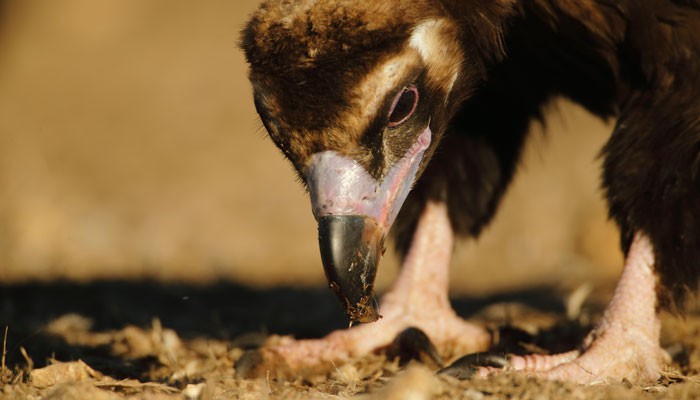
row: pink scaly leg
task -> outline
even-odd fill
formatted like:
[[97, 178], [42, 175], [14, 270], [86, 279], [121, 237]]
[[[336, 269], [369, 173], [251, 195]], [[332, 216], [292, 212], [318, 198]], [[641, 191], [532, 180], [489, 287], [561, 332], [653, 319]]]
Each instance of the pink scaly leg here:
[[[543, 378], [578, 382], [584, 384], [591, 384], [626, 379], [636, 382], [647, 382], [657, 380], [664, 364], [669, 362], [669, 355], [659, 345], [660, 323], [657, 313], [657, 299], [656, 292], [657, 278], [653, 270], [654, 260], [653, 247], [648, 238], [641, 233], [637, 233], [628, 254], [623, 272], [615, 292], [600, 322], [584, 342], [582, 350], [549, 356], [534, 355], [526, 356], [513, 356], [509, 361], [509, 366], [505, 369], [524, 371]], [[482, 376], [495, 372], [494, 368], [483, 368], [479, 371]]]
[[333, 366], [390, 344], [398, 334], [410, 327], [416, 327], [425, 332], [443, 355], [454, 355], [486, 350], [490, 343], [490, 334], [483, 328], [468, 323], [457, 316], [450, 304], [448, 297], [449, 266], [454, 238], [445, 204], [429, 202], [421, 215], [412, 244], [395, 286], [382, 298], [380, 311], [383, 316], [379, 321], [344, 330], [335, 331], [321, 339], [305, 340], [284, 339], [276, 344], [265, 346], [255, 354], [255, 368], [237, 363], [237, 370], [244, 370], [243, 375], [258, 375], [264, 371], [278, 371], [283, 368], [289, 371], [301, 371]]

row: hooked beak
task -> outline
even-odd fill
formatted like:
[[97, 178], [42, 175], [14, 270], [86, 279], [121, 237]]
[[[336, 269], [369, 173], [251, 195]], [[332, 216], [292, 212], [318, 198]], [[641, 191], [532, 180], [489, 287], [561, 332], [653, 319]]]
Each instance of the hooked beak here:
[[330, 286], [345, 306], [345, 310], [351, 321], [368, 322], [376, 321], [379, 317], [377, 302], [373, 290], [373, 286], [376, 275], [378, 262], [383, 252], [384, 235], [376, 220], [370, 217], [357, 215], [328, 215], [319, 218], [318, 223], [319, 246], [324, 270]]
[[374, 287], [378, 263], [384, 251], [384, 240], [410, 190], [424, 154], [430, 143], [432, 134], [428, 126], [421, 134], [413, 145], [400, 160], [391, 167], [381, 181], [374, 180], [357, 161], [332, 151], [325, 151], [313, 155], [306, 173], [306, 180], [309, 188], [313, 212], [318, 222], [320, 252], [325, 273], [329, 283], [343, 305], [351, 322], [373, 322], [380, 318]]

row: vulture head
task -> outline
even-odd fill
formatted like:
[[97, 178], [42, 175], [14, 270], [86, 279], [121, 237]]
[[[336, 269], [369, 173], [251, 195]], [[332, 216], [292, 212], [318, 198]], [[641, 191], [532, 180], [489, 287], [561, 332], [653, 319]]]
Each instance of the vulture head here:
[[324, 269], [330, 285], [342, 302], [351, 321], [370, 322], [380, 318], [374, 294], [374, 280], [386, 236], [412, 186], [420, 178], [452, 116], [474, 85], [478, 68], [463, 69], [467, 57], [460, 44], [462, 32], [448, 16], [420, 2], [405, 2], [316, 0], [288, 1], [275, 0], [264, 2], [243, 31], [242, 46], [249, 64], [249, 78], [253, 87], [255, 106], [271, 139], [291, 162], [309, 192], [313, 214], [318, 223], [319, 243]]

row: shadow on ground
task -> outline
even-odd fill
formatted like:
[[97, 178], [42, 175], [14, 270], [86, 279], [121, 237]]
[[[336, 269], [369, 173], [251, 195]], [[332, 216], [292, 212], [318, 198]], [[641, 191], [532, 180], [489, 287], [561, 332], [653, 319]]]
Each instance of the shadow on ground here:
[[[264, 338], [268, 334], [293, 335], [300, 338], [320, 337], [332, 330], [347, 326], [335, 296], [326, 288], [310, 289], [289, 288], [255, 289], [231, 282], [205, 286], [136, 281], [102, 281], [83, 284], [69, 282], [33, 283], [0, 286], [0, 325], [8, 326], [7, 353], [7, 365], [12, 366], [27, 363], [20, 349], [25, 349], [37, 367], [45, 365], [48, 359], [69, 360], [84, 359], [93, 367], [118, 375], [133, 375], [134, 369], [143, 371], [151, 366], [149, 360], [130, 360], [110, 355], [108, 346], [89, 347], [68, 343], [63, 339], [47, 332], [46, 326], [58, 318], [74, 313], [92, 322], [90, 330], [94, 332], [116, 331], [128, 326], [151, 327], [156, 320], [165, 328], [172, 329], [183, 339], [201, 338], [230, 341], [233, 347], [256, 346], [255, 333]], [[517, 303], [545, 313], [563, 314], [562, 294], [551, 288], [534, 288], [526, 290], [497, 294], [488, 297], [455, 299], [453, 303], [458, 313], [469, 319], [492, 304]]]

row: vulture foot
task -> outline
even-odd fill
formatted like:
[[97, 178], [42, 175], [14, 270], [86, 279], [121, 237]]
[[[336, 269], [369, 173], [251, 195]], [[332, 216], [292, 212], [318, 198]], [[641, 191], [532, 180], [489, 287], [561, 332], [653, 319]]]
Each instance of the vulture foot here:
[[622, 276], [600, 323], [588, 336], [579, 350], [553, 355], [536, 355], [501, 357], [502, 366], [493, 362], [494, 355], [471, 355], [462, 358], [440, 372], [463, 379], [476, 375], [484, 376], [505, 371], [521, 371], [529, 375], [550, 379], [589, 384], [627, 380], [638, 383], [657, 381], [664, 364], [669, 363], [669, 356], [659, 345], [660, 325], [656, 310], [656, 277], [653, 270], [654, 252], [649, 240], [641, 234], [637, 234], [630, 249]]
[[[411, 248], [405, 260], [395, 286], [383, 297], [380, 307], [382, 318], [375, 322], [333, 332], [321, 339], [301, 340], [282, 338], [278, 342], [247, 353], [236, 364], [236, 375], [248, 377], [263, 376], [269, 373], [278, 376], [300, 375], [328, 369], [378, 350], [386, 349], [388, 354], [400, 357], [425, 356], [441, 367], [442, 357], [449, 358], [456, 355], [485, 350], [489, 347], [491, 336], [485, 328], [471, 324], [458, 317], [451, 307], [447, 294], [449, 265], [453, 242], [453, 237], [446, 206], [440, 203], [428, 203], [420, 218]], [[436, 345], [430, 349], [431, 343]]]

